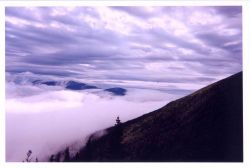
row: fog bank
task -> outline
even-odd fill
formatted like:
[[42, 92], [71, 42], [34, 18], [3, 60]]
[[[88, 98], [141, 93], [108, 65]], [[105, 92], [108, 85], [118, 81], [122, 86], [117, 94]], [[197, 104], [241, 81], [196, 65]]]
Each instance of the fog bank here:
[[77, 142], [81, 144], [85, 143], [85, 138], [90, 134], [94, 132], [114, 125], [116, 117], [119, 116], [122, 122], [135, 118], [164, 106], [167, 102], [176, 98], [176, 96], [161, 92], [152, 90], [134, 89], [128, 90], [127, 96], [114, 96], [101, 90], [71, 91], [57, 87], [25, 85], [20, 85], [12, 83], [6, 83], [6, 161], [22, 161], [26, 157], [26, 153], [29, 149], [33, 151], [32, 157], [38, 157], [39, 161], [43, 161], [53, 154], [71, 144]]

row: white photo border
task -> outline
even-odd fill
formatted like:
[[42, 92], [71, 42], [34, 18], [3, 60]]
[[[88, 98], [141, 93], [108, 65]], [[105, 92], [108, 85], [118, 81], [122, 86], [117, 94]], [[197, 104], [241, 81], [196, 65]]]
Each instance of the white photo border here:
[[[249, 146], [250, 138], [250, 114], [248, 113], [250, 104], [249, 102], [250, 86], [250, 75], [249, 71], [250, 57], [250, 46], [249, 42], [250, 34], [250, 1], [242, 0], [204, 1], [195, 0], [191, 1], [188, 0], [184, 1], [162, 1], [164, 0], [156, 1], [145, 0], [135, 1], [113, 1], [115, 0], [107, 1], [103, 1], [99, 0], [95, 1], [88, 0], [80, 1], [34, 1], [29, 0], [25, 1], [16, 1], [0, 1], [0, 38], [1, 36], [0, 45], [0, 74], [0, 105], [1, 109], [0, 118], [0, 131], [1, 135], [0, 142], [0, 168], [27, 168], [31, 167], [48, 168], [65, 168], [100, 167], [110, 168], [119, 166], [120, 168], [137, 167], [149, 168], [157, 166], [161, 168], [165, 167], [178, 168], [197, 168], [202, 166], [204, 168], [212, 167], [217, 168], [225, 167], [229, 168], [240, 167], [250, 167], [250, 144]], [[244, 138], [244, 163], [208, 163], [166, 162], [144, 163], [126, 163], [122, 162], [118, 163], [83, 163], [33, 163], [11, 162], [6, 162], [5, 159], [5, 8], [10, 6], [22, 7], [27, 6], [242, 6], [243, 11], [242, 15], [243, 31], [243, 104]]]

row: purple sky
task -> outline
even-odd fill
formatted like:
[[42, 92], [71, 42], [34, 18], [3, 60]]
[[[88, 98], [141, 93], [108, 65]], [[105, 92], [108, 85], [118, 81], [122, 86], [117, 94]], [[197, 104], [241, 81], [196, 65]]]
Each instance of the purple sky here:
[[72, 77], [82, 79], [108, 80], [139, 83], [144, 82], [158, 82], [166, 83], [170, 86], [180, 86], [200, 84], [208, 84], [242, 70], [242, 22], [241, 7], [230, 7], [78, 7], [74, 8], [56, 7], [27, 8], [23, 7], [6, 7], [6, 72], [10, 73], [29, 72], [42, 75], [53, 75], [59, 77]]

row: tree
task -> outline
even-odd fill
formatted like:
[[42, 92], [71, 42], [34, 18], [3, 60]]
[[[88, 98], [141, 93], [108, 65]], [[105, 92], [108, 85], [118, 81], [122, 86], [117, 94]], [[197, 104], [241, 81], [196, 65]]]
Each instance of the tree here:
[[32, 152], [31, 150], [27, 150], [29, 151], [25, 154], [27, 155], [25, 161], [22, 162], [31, 162], [32, 158], [31, 156]]
[[54, 162], [56, 160], [54, 155], [51, 155], [49, 159], [49, 162]]
[[35, 162], [33, 161], [38, 162], [38, 158], [36, 157], [34, 160], [32, 156], [31, 157], [32, 153], [32, 150], [27, 150], [29, 151], [25, 154], [27, 155], [24, 161], [23, 159], [23, 162]]
[[60, 161], [61, 157], [61, 152], [59, 152], [54, 158], [55, 163], [56, 162], [60, 162], [61, 160]]
[[118, 125], [121, 124], [121, 120], [119, 119], [119, 115], [116, 120], [116, 124], [114, 125]]
[[69, 162], [70, 160], [70, 156], [69, 147], [67, 147], [64, 152], [64, 160], [65, 162]]
[[109, 159], [112, 161], [122, 161], [123, 151], [123, 147], [121, 143], [122, 139], [123, 130], [119, 116], [116, 119], [116, 123], [114, 128], [112, 129], [110, 142], [111, 146], [111, 148], [110, 153], [112, 157]]

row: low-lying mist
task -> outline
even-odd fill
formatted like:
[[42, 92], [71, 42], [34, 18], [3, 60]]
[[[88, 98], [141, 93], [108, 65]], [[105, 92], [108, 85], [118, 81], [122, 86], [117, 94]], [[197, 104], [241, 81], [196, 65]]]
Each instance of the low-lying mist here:
[[87, 136], [94, 132], [114, 125], [116, 117], [119, 116], [122, 122], [132, 119], [157, 109], [163, 106], [171, 100], [175, 99], [178, 97], [160, 91], [140, 89], [128, 89], [127, 95], [123, 96], [114, 96], [101, 90], [71, 91], [58, 87], [28, 85], [16, 84], [7, 82], [6, 85], [6, 161], [24, 161], [27, 150], [32, 150], [32, 157], [38, 157], [39, 161], [46, 161], [50, 155], [62, 150], [67, 146], [76, 143], [84, 144]]

